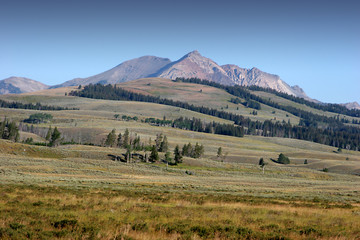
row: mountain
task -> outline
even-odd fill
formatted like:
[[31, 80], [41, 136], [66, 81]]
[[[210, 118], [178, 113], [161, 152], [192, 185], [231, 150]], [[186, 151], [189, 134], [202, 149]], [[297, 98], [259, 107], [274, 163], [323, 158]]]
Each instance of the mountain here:
[[185, 56], [161, 69], [159, 71], [154, 77], [159, 77], [163, 78], [176, 79], [177, 77], [192, 78], [196, 78], [212, 80], [219, 83], [226, 85], [232, 85], [237, 84], [229, 78], [225, 70], [211, 59], [204, 57], [197, 51], [193, 51], [185, 55]]
[[255, 85], [260, 87], [269, 88], [276, 90], [280, 92], [284, 92], [288, 94], [293, 95], [307, 99], [310, 99], [301, 88], [297, 85], [292, 87], [287, 84], [286, 82], [282, 81], [278, 75], [270, 74], [262, 71], [256, 68], [249, 69], [241, 68], [235, 65], [228, 64], [221, 67], [226, 71], [228, 77], [237, 85], [248, 86]]
[[355, 109], [360, 110], [360, 104], [357, 102], [348, 102], [350, 103], [340, 104], [346, 107], [351, 110], [351, 109]]
[[83, 85], [100, 83], [103, 84], [112, 84], [124, 82], [147, 77], [155, 73], [165, 66], [172, 62], [167, 58], [161, 58], [153, 56], [144, 56], [139, 58], [134, 59], [124, 62], [113, 68], [109, 70], [99, 74], [86, 78], [78, 78], [71, 80], [59, 85], [54, 86], [51, 88], [61, 87]]
[[49, 86], [34, 80], [22, 77], [13, 77], [15, 76], [1, 80], [0, 83], [0, 94], [16, 94], [20, 93], [33, 92], [49, 88]]
[[221, 66], [212, 60], [203, 56], [197, 51], [192, 51], [176, 61], [172, 62], [167, 58], [163, 58], [152, 56], [146, 56], [134, 59], [124, 62], [117, 66], [107, 71], [87, 78], [77, 78], [53, 87], [54, 88], [58, 87], [84, 85], [92, 83], [111, 84], [125, 82], [141, 78], [152, 77], [158, 77], [172, 79], [179, 77], [190, 78], [196, 78], [205, 79], [227, 85], [241, 85], [245, 86], [256, 85], [262, 87], [267, 87], [296, 96], [311, 100], [299, 86], [290, 86], [276, 75], [267, 73], [255, 68], [249, 69], [241, 68], [235, 65], [230, 64]]

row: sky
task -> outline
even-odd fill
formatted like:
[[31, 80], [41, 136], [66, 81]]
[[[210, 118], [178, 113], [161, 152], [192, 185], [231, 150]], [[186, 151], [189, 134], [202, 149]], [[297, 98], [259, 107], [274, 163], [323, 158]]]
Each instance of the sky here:
[[161, 0], [142, 1], [104, 0], [98, 1], [86, 0], [0, 0], [0, 79], [16, 76], [31, 78], [49, 85], [54, 85], [79, 77], [88, 77], [105, 71], [127, 60], [147, 55], [169, 58], [174, 61], [191, 51], [196, 50], [219, 64], [234, 64], [246, 68], [256, 67], [263, 71], [278, 75], [290, 85], [299, 85], [312, 98], [331, 103], [360, 102], [360, 1], [344, 0], [340, 1], [304, 0], [300, 1], [282, 0], [255, 0], [249, 1], [236, 0], [208, 1], [198, 0], [167, 1]]

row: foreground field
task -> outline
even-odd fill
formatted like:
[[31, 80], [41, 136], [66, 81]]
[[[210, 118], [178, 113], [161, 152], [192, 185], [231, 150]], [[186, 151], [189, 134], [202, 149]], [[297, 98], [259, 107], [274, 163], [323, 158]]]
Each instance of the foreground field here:
[[111, 239], [357, 239], [360, 233], [360, 210], [358, 206], [346, 205], [334, 205], [316, 200], [307, 202], [257, 198], [248, 196], [242, 197], [230, 194], [210, 194], [198, 192], [190, 189], [185, 189], [180, 192], [171, 192], [167, 190], [149, 189], [139, 186], [127, 186], [120, 190], [115, 190], [108, 188], [81, 188], [45, 187], [22, 185], [1, 185], [0, 206], [0, 238], [7, 239]]
[[360, 196], [359, 177], [345, 174], [327, 173], [305, 168], [268, 165], [264, 174], [255, 164], [232, 162], [222, 162], [205, 158], [197, 159], [185, 158], [183, 164], [167, 167], [162, 163], [151, 164], [141, 163], [127, 164], [113, 161], [108, 158], [107, 153], [121, 154], [124, 150], [118, 149], [78, 145], [53, 148], [25, 145], [1, 140], [0, 157], [0, 238], [7, 239], [137, 239], [357, 239], [360, 233]]

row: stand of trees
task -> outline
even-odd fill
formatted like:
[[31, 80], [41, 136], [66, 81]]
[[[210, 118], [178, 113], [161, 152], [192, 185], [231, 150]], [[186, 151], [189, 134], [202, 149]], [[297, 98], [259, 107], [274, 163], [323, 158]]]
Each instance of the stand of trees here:
[[45, 113], [35, 113], [30, 115], [29, 118], [22, 120], [26, 123], [36, 124], [40, 123], [44, 123], [53, 119], [53, 116], [51, 114]]
[[210, 123], [206, 123], [200, 120], [201, 119], [192, 118], [192, 119], [180, 117], [172, 122], [172, 127], [177, 128], [183, 129], [200, 132], [211, 133], [222, 135], [225, 135], [239, 137], [243, 137], [244, 135], [244, 128], [240, 126], [237, 126], [233, 124], [222, 124], [214, 122]]
[[19, 133], [19, 129], [15, 122], [13, 121], [10, 122], [9, 120], [5, 118], [1, 123], [0, 121], [0, 135], [1, 139], [5, 139], [10, 140], [17, 142], [19, 141], [19, 137], [20, 137]]
[[[195, 158], [200, 158], [204, 153], [204, 149], [203, 145], [196, 143], [194, 147], [189, 143], [183, 146], [182, 151], [177, 144], [173, 152], [174, 158], [172, 159], [170, 155], [169, 148], [169, 144], [166, 136], [161, 133], [156, 135], [155, 144], [152, 143], [150, 138], [148, 144], [142, 143], [139, 136], [135, 133], [134, 137], [127, 128], [124, 133], [120, 133], [117, 136], [114, 128], [107, 136], [104, 142], [104, 146], [114, 147], [118, 147], [123, 148], [127, 150], [125, 156], [126, 163], [130, 161], [135, 151], [146, 151], [142, 158], [147, 162], [155, 162], [160, 160], [159, 152], [163, 152], [165, 153], [163, 161], [171, 165], [175, 165], [182, 162], [183, 155], [184, 156]], [[147, 151], [150, 151], [150, 154], [148, 155]], [[117, 157], [112, 155], [110, 156]]]
[[199, 145], [197, 142], [195, 146], [192, 146], [191, 143], [187, 143], [189, 144], [184, 144], [181, 154], [182, 156], [186, 156], [194, 158], [200, 158], [204, 153], [204, 149], [203, 145]]

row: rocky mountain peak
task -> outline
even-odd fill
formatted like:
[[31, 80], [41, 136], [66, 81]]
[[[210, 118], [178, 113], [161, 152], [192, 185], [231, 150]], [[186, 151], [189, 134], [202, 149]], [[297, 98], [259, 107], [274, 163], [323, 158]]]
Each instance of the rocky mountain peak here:
[[348, 102], [350, 103], [340, 104], [346, 107], [351, 110], [352, 109], [360, 110], [360, 104], [357, 102]]

